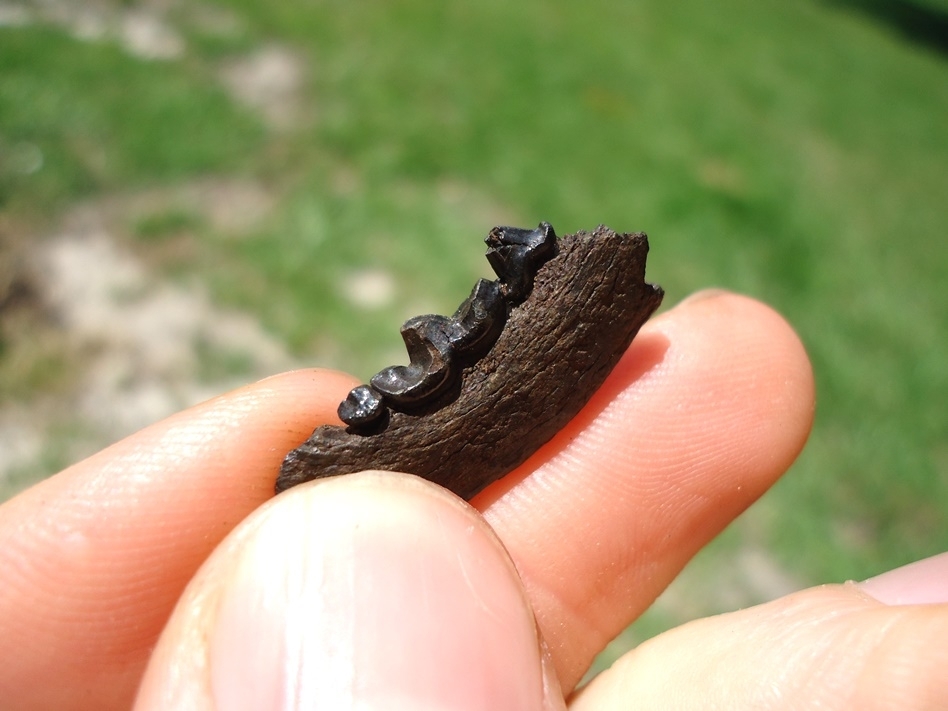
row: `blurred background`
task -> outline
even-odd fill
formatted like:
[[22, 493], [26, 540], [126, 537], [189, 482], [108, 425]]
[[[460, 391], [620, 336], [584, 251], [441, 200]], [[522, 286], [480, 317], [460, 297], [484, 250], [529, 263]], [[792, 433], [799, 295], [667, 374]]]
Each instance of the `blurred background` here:
[[548, 219], [561, 234], [599, 225], [650, 234], [649, 278], [666, 288], [666, 306], [701, 288], [718, 285], [773, 303], [799, 331], [815, 364], [819, 408], [813, 437], [792, 472], [699, 557], [650, 612], [603, 653], [600, 665], [649, 635], [687, 619], [756, 603], [807, 585], [863, 578], [948, 547], [948, 0], [717, 0], [617, 0], [439, 3], [422, 0], [276, 0], [0, 0], [0, 499], [152, 421], [235, 385], [301, 364], [344, 368], [363, 378], [405, 357], [397, 327], [410, 315], [453, 312], [478, 276], [490, 275], [481, 240], [495, 223], [531, 226]]

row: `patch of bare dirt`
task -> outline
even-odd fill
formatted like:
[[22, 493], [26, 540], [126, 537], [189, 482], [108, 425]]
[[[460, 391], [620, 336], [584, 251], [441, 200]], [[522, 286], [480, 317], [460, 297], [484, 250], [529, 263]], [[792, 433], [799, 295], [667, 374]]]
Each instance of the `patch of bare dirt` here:
[[[24, 236], [3, 243], [17, 245], [18, 260], [2, 260], [3, 265], [18, 265], [0, 272], [0, 323], [8, 324], [3, 333], [7, 347], [0, 354], [2, 359], [35, 336], [35, 328], [53, 333], [69, 372], [67, 385], [39, 395], [0, 403], [0, 485], [13, 472], [34, 465], [51, 447], [79, 458], [174, 412], [246, 382], [296, 366], [283, 344], [249, 315], [216, 306], [200, 282], [172, 283], [156, 274], [130, 248], [121, 227], [136, 210], [166, 208], [177, 201], [203, 211], [210, 223], [240, 231], [269, 212], [273, 199], [265, 190], [244, 181], [208, 181], [161, 191], [107, 199], [77, 208], [65, 217], [58, 228], [42, 239]], [[80, 434], [74, 443], [49, 441], [71, 428]]]
[[117, 194], [100, 198], [91, 205], [77, 208], [70, 219], [74, 219], [84, 211], [96, 213], [101, 219], [114, 225], [130, 225], [163, 215], [190, 215], [223, 236], [237, 238], [247, 235], [264, 223], [276, 206], [277, 196], [262, 183], [247, 178], [208, 177], [197, 180], [130, 193]]
[[78, 2], [67, 0], [23, 0], [19, 2], [6, 0], [0, 4], [0, 24], [19, 25], [38, 23], [61, 27], [75, 38], [86, 41], [116, 40], [132, 55], [146, 59], [174, 59], [183, 55], [186, 49], [184, 39], [166, 17], [172, 3], [154, 0], [129, 6], [125, 3], [100, 0], [85, 0]]
[[302, 109], [301, 96], [304, 77], [304, 64], [300, 57], [288, 48], [281, 45], [271, 44], [243, 57], [230, 61], [223, 66], [220, 75], [224, 84], [237, 101], [260, 113], [272, 129], [285, 130], [299, 123]]
[[[131, 4], [113, 0], [0, 0], [0, 26], [22, 26], [36, 24], [58, 27], [77, 39], [90, 42], [115, 41], [131, 55], [145, 60], [175, 60], [186, 55], [188, 49], [183, 31], [175, 22], [182, 22], [203, 33], [221, 36], [236, 36], [243, 28], [241, 20], [233, 11], [205, 3], [185, 3], [180, 0], [145, 0]], [[286, 130], [299, 124], [304, 115], [303, 86], [306, 65], [298, 53], [283, 45], [271, 43], [243, 56], [228, 60], [220, 68], [218, 75], [222, 84], [236, 101], [259, 113], [271, 130]]]

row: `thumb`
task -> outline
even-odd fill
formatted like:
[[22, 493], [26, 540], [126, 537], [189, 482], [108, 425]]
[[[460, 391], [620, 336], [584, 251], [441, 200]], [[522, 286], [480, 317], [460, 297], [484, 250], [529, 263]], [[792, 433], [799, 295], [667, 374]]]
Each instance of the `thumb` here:
[[557, 685], [550, 681], [532, 613], [512, 563], [489, 527], [473, 509], [444, 490], [408, 475], [368, 472], [297, 487], [271, 501], [243, 523], [213, 554], [181, 598], [156, 648], [139, 693], [136, 709], [216, 709], [220, 711], [296, 709], [407, 709], [470, 710], [563, 708]]
[[[654, 637], [623, 657], [581, 691], [570, 706], [572, 711], [626, 709], [633, 698], [637, 709], [673, 710], [703, 708], [787, 710], [820, 709], [825, 711], [859, 709], [935, 710], [948, 708], [948, 684], [944, 671], [948, 664], [948, 605], [934, 602], [935, 584], [920, 594], [928, 604], [887, 605], [867, 594], [867, 589], [889, 598], [903, 596], [906, 581], [876, 579], [874, 583], [831, 585], [800, 591], [766, 604], [692, 622]], [[926, 577], [930, 570], [916, 572]]]

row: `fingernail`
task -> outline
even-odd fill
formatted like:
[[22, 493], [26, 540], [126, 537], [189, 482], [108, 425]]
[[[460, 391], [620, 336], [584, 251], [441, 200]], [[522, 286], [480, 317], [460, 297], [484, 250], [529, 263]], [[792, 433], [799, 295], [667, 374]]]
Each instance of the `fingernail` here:
[[881, 602], [890, 605], [901, 605], [943, 603], [948, 602], [948, 553], [943, 553], [890, 571], [857, 584], [860, 589]]
[[244, 552], [234, 579], [222, 596], [210, 646], [211, 686], [216, 707], [223, 711], [283, 709], [432, 709], [461, 711], [542, 708], [543, 689], [540, 652], [534, 620], [512, 565], [489, 531], [463, 503], [407, 476], [371, 473], [306, 487], [285, 495], [260, 525]]

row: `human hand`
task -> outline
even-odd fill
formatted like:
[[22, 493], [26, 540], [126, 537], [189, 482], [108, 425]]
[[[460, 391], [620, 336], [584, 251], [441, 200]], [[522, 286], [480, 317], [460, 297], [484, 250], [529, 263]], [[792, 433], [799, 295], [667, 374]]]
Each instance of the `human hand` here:
[[[596, 653], [652, 601], [696, 552], [773, 483], [795, 458], [809, 430], [813, 406], [812, 379], [804, 351], [790, 329], [770, 309], [740, 296], [704, 295], [651, 320], [589, 406], [558, 436], [516, 471], [478, 496], [470, 507], [439, 488], [407, 475], [367, 473], [302, 485], [268, 502], [280, 460], [318, 424], [335, 421], [335, 407], [355, 381], [334, 372], [303, 371], [270, 378], [157, 423], [0, 506], [0, 698], [4, 709], [117, 709], [129, 707], [139, 686], [137, 709], [399, 708], [422, 709], [561, 708]], [[724, 708], [800, 708], [817, 699], [828, 708], [854, 708], [853, 699], [898, 699], [893, 708], [911, 708], [919, 693], [944, 694], [946, 605], [888, 607], [867, 596], [872, 586], [822, 588], [749, 610], [684, 626], [642, 646], [571, 699], [571, 708], [692, 708], [713, 701]]]

